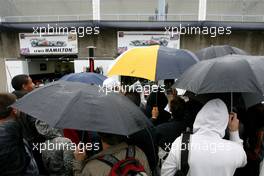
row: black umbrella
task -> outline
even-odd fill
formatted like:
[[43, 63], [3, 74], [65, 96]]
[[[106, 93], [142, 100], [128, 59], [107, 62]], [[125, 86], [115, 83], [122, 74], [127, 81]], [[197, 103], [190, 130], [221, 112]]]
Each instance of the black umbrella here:
[[200, 50], [195, 53], [197, 57], [201, 60], [205, 60], [214, 58], [219, 57], [220, 57], [231, 54], [246, 55], [248, 54], [244, 51], [238, 48], [227, 45], [215, 45], [217, 46], [213, 46], [205, 48], [204, 48]]
[[196, 94], [217, 93], [231, 93], [231, 108], [232, 106], [232, 96], [234, 92], [247, 93], [255, 93], [263, 95], [264, 89], [264, 57], [262, 56], [231, 55], [228, 55], [223, 57], [202, 61], [196, 64], [186, 71], [176, 82], [174, 86], [183, 89], [188, 90]]
[[48, 123], [50, 125], [54, 127], [84, 130], [109, 133], [123, 135], [127, 136], [152, 125], [150, 122], [136, 105], [133, 104], [129, 99], [122, 95], [114, 93], [105, 94], [102, 89], [94, 85], [88, 85], [83, 83], [62, 81], [57, 81], [35, 90], [16, 102], [13, 106], [14, 107], [30, 115]]
[[80, 82], [88, 84], [104, 85], [103, 84], [104, 80], [108, 78], [107, 77], [101, 74], [99, 74], [91, 72], [84, 72], [80, 73], [74, 73], [68, 74], [64, 76], [61, 78], [59, 79], [62, 80], [74, 82]]
[[[232, 93], [233, 95], [233, 106], [239, 109], [247, 109], [252, 106], [262, 102], [264, 99], [262, 95], [261, 94], [253, 93], [248, 93], [244, 92], [242, 93]], [[203, 104], [205, 104], [210, 100], [217, 98], [219, 98], [225, 102], [228, 107], [232, 106], [231, 105], [230, 98], [230, 93], [217, 93], [199, 94], [195, 94], [191, 92], [187, 91], [184, 95], [199, 102]]]

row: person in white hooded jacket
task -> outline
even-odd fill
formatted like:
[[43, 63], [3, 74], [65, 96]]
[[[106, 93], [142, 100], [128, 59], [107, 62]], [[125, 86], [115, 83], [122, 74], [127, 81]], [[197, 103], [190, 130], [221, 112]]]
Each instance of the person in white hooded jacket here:
[[[215, 99], [206, 103], [197, 115], [193, 127], [193, 133], [190, 138], [188, 163], [190, 167], [187, 176], [232, 176], [237, 168], [245, 166], [247, 162], [247, 157], [243, 147], [243, 142], [240, 138], [238, 133], [239, 121], [235, 113], [228, 114], [227, 108], [224, 102], [219, 99]], [[173, 143], [169, 154], [162, 167], [161, 172], [161, 176], [175, 176], [176, 171], [180, 170], [181, 152], [181, 145], [182, 137], [178, 137]], [[229, 128], [230, 140], [223, 139], [227, 127]]]

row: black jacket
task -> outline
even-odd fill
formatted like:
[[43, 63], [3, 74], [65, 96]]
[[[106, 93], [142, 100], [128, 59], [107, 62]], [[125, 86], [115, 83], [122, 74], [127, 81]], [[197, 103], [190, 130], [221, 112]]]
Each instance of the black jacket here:
[[10, 119], [0, 124], [0, 162], [1, 160], [0, 169], [0, 174], [4, 176], [4, 175], [8, 176], [29, 175], [38, 175], [38, 169], [32, 156], [27, 152], [26, 148], [25, 143], [23, 139], [21, 131], [22, 129], [20, 125], [18, 124], [16, 120], [12, 119]]
[[175, 119], [169, 122], [165, 123], [164, 123], [155, 127], [157, 136], [158, 145], [162, 148], [167, 151], [169, 150], [168, 146], [172, 146], [171, 145], [176, 139], [178, 137], [182, 134], [181, 133], [185, 131], [187, 127], [187, 122], [184, 120], [175, 120]]

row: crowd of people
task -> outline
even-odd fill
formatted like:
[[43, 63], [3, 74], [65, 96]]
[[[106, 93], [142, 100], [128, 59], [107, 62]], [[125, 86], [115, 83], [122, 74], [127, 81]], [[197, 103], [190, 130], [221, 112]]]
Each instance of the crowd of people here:
[[[241, 108], [234, 112], [227, 108], [226, 102], [218, 98], [211, 100], [204, 104], [191, 97], [184, 97], [177, 95], [177, 91], [173, 90], [169, 99], [166, 92], [153, 92], [148, 96], [146, 104], [142, 103], [140, 93], [133, 91], [120, 93], [120, 96], [125, 96], [138, 106], [154, 125], [130, 136], [123, 136], [114, 134], [68, 129], [59, 129], [51, 127], [46, 123], [17, 110], [11, 106], [14, 102], [34, 89], [34, 84], [29, 75], [17, 75], [12, 80], [12, 85], [15, 91], [11, 93], [0, 93], [0, 175], [7, 176], [17, 176], [21, 175], [30, 176], [44, 175], [65, 176], [93, 176], [122, 175], [174, 176], [184, 173], [190, 176], [245, 176], [263, 176], [264, 136], [264, 105], [260, 103], [249, 108]], [[77, 147], [75, 151], [69, 149], [72, 144], [87, 143], [98, 143], [98, 150], [87, 151]], [[36, 149], [36, 144], [66, 144], [53, 150], [44, 149], [41, 151]], [[189, 140], [184, 144], [184, 134], [189, 134]], [[182, 151], [188, 151], [187, 158]], [[187, 170], [183, 162], [188, 164]], [[188, 161], [183, 161], [184, 157]]]

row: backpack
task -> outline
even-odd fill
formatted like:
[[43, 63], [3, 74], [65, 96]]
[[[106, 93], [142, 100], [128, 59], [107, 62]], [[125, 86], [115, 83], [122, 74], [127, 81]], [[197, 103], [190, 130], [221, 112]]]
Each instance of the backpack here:
[[147, 176], [143, 165], [136, 159], [135, 158], [135, 146], [128, 146], [126, 154], [126, 158], [123, 160], [119, 160], [114, 156], [110, 154], [108, 155], [104, 155], [96, 159], [103, 162], [111, 167], [111, 169], [109, 175], [110, 176]]

